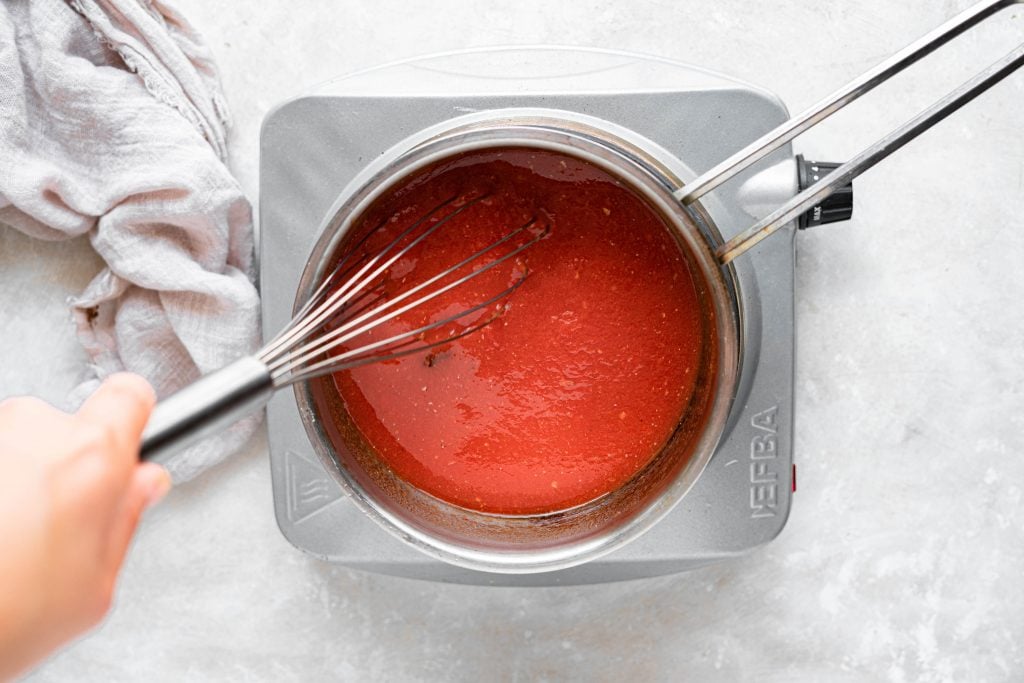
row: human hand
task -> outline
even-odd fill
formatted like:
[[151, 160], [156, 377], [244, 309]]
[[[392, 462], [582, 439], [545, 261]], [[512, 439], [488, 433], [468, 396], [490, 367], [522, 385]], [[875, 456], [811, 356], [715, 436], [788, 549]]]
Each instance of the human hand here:
[[139, 376], [123, 373], [111, 377], [71, 416], [35, 398], [17, 398], [0, 402], [0, 681], [14, 676], [78, 634], [97, 624], [109, 609], [118, 572], [142, 511], [160, 499], [172, 485], [168, 474], [160, 465], [138, 463], [140, 436], [156, 399], [150, 386]]

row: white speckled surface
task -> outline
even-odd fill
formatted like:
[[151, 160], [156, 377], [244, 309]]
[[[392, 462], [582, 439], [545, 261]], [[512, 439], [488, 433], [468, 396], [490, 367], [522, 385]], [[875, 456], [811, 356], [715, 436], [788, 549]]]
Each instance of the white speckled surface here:
[[[787, 529], [778, 540], [752, 556], [678, 577], [584, 588], [498, 589], [443, 586], [360, 574], [317, 562], [290, 547], [275, 527], [264, 443], [176, 492], [146, 519], [121, 580], [115, 611], [101, 628], [38, 669], [32, 680], [622, 680], [995, 681], [1024, 680], [1024, 307], [1024, 72], [1000, 86], [857, 182], [856, 220], [801, 235], [799, 244], [796, 454], [800, 484]], [[233, 163], [251, 197], [256, 196], [258, 130], [271, 105], [333, 75], [421, 53], [494, 44], [553, 43], [623, 48], [708, 66], [770, 88], [797, 111], [970, 3], [960, 0], [927, 3], [704, 0], [611, 2], [409, 3], [392, 0], [296, 3], [277, 0], [247, 5], [178, 0], [217, 52], [236, 121]], [[75, 384], [82, 355], [75, 346], [62, 299], [83, 287], [99, 264], [84, 242], [41, 245], [0, 227], [0, 395], [32, 392], [57, 401]], [[1008, 49], [1024, 33], [1024, 9], [1013, 10], [883, 93], [797, 143], [809, 156], [845, 158], [899, 116]]]

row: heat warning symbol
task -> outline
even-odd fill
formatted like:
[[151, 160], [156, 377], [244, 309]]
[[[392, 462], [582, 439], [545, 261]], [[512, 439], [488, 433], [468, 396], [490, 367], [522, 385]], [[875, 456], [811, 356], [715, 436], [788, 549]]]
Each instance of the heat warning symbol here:
[[289, 520], [293, 523], [299, 523], [307, 519], [341, 497], [342, 493], [338, 485], [330, 479], [318, 463], [293, 451], [287, 451], [285, 461], [285, 483], [287, 512]]

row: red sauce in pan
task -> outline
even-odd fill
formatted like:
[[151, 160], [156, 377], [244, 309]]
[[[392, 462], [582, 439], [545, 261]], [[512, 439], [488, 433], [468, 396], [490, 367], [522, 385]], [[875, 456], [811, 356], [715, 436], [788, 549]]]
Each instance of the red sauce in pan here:
[[533, 149], [509, 148], [468, 153], [421, 172], [368, 211], [363, 225], [386, 223], [365, 247], [372, 251], [451, 196], [476, 198], [437, 232], [386, 273], [388, 296], [485, 246], [516, 227], [533, 221], [527, 237], [547, 225], [550, 234], [489, 274], [373, 331], [373, 338], [384, 338], [480, 302], [529, 273], [512, 296], [460, 322], [465, 326], [493, 317], [487, 327], [430, 351], [336, 373], [332, 378], [353, 422], [374, 451], [399, 476], [420, 489], [453, 504], [481, 511], [506, 514], [532, 514], [564, 509], [595, 499], [621, 486], [647, 464], [671, 436], [692, 395], [702, 356], [702, 316], [695, 279], [663, 219], [630, 189], [598, 167], [565, 155]]

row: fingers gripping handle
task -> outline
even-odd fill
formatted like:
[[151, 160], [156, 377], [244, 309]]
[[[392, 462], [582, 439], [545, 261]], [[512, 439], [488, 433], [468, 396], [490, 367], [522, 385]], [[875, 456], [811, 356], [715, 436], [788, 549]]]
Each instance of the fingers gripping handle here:
[[173, 454], [232, 423], [266, 404], [275, 389], [268, 367], [255, 357], [245, 357], [219, 370], [210, 373], [159, 403], [155, 408], [143, 433], [139, 459], [145, 461], [164, 462]]

